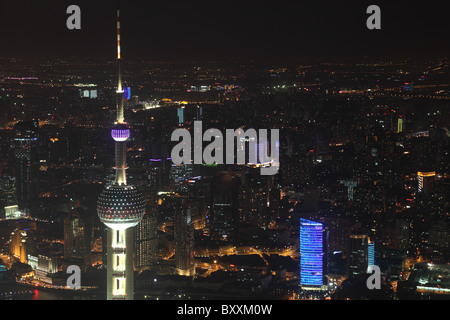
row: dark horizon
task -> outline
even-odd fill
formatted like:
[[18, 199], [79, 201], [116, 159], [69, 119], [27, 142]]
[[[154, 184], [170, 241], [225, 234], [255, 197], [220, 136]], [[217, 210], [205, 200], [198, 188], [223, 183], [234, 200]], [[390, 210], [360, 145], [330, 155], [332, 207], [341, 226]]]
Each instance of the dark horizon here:
[[[317, 1], [313, 3], [279, 1], [275, 3], [267, 1], [255, 3], [234, 1], [212, 6], [206, 2], [184, 3], [171, 2], [165, 3], [134, 1], [121, 2], [122, 50], [124, 59], [186, 60], [229, 60], [240, 59], [270, 61], [293, 61], [315, 58], [320, 59], [370, 57], [410, 57], [428, 55], [448, 55], [450, 46], [446, 38], [450, 30], [450, 26], [444, 1], [434, 1], [419, 4], [408, 1], [387, 2], [383, 1], [351, 1], [339, 2]], [[18, 0], [0, 4], [0, 25], [3, 31], [3, 47], [0, 56], [11, 58], [42, 58], [97, 57], [112, 61], [115, 57], [115, 9], [118, 1], [94, 1], [80, 0], [75, 2], [51, 0], [42, 2]], [[66, 25], [66, 8], [73, 3], [81, 7], [81, 30], [67, 30]], [[381, 30], [367, 30], [366, 25], [366, 9], [371, 3], [381, 7]]]

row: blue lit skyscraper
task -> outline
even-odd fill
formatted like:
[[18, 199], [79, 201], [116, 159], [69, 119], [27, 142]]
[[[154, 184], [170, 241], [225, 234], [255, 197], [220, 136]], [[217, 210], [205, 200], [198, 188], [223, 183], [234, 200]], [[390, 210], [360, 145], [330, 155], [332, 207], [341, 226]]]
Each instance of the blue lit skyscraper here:
[[300, 285], [303, 287], [319, 287], [323, 285], [323, 256], [324, 252], [323, 243], [323, 224], [305, 219], [301, 218], [300, 229]]
[[368, 245], [368, 267], [371, 266], [375, 265], [375, 244], [373, 242], [369, 242]]
[[131, 99], [131, 91], [130, 87], [125, 87], [123, 88], [124, 92], [123, 95], [123, 99], [128, 101], [129, 100]]

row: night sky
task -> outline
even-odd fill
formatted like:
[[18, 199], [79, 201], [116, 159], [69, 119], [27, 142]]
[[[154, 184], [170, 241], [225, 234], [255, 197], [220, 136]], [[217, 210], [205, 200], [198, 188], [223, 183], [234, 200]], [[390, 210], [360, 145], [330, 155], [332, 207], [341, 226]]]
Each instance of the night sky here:
[[[241, 58], [282, 60], [313, 57], [354, 57], [365, 55], [406, 57], [425, 54], [443, 55], [449, 53], [450, 20], [445, 1], [430, 0], [417, 2], [400, 0], [382, 1], [375, 0], [343, 1], [295, 1], [291, 0], [263, 1], [236, 0], [222, 1], [151, 1], [123, 0], [121, 4], [122, 38], [122, 50], [124, 58], [177, 59], [200, 59], [215, 60]], [[57, 57], [62, 58], [74, 56], [115, 58], [115, 10], [118, 0], [42, 0], [16, 0], [12, 1], [0, 0], [0, 16], [1, 36], [0, 57]], [[366, 25], [366, 8], [373, 3], [381, 7], [382, 30], [367, 30]], [[66, 8], [72, 4], [80, 5], [82, 30], [69, 31], [66, 27]]]

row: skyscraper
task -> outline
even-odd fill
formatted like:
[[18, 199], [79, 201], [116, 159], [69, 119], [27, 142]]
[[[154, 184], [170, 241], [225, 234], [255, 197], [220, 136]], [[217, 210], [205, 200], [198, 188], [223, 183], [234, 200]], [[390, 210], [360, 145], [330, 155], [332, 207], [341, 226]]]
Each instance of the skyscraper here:
[[179, 125], [183, 125], [184, 123], [184, 115], [185, 107], [179, 107], [178, 109], [177, 107], [177, 111], [178, 123]]
[[174, 163], [171, 167], [170, 172], [171, 181], [173, 189], [177, 192], [185, 194], [188, 190], [188, 180], [192, 177], [193, 171], [193, 164], [186, 164], [174, 165]]
[[369, 238], [368, 247], [368, 267], [371, 266], [375, 265], [375, 243], [370, 241], [370, 239]]
[[[268, 207], [269, 201], [269, 190], [273, 180], [273, 176], [262, 176], [259, 174], [259, 170], [251, 169], [246, 172], [245, 179], [245, 208], [243, 211], [243, 221], [252, 225], [267, 229], [270, 221], [269, 218], [269, 211]], [[233, 190], [235, 187], [233, 184]]]
[[27, 263], [27, 256], [28, 252], [27, 251], [29, 244], [27, 243], [28, 237], [27, 230], [16, 229], [11, 233], [10, 242], [10, 254], [15, 257], [19, 258], [20, 262], [25, 263]]
[[191, 208], [185, 207], [184, 201], [180, 201], [175, 211], [174, 223], [175, 253], [175, 259], [177, 274], [185, 276], [191, 276], [195, 275], [194, 252], [194, 231]]
[[11, 175], [2, 175], [4, 176], [0, 176], [0, 213], [5, 207], [5, 215], [7, 218], [6, 211], [6, 207], [15, 206], [17, 206], [16, 195], [16, 178]]
[[400, 116], [397, 121], [397, 133], [402, 133], [404, 130], [404, 125], [403, 120]]
[[106, 245], [107, 249], [107, 300], [133, 300], [134, 296], [134, 285], [133, 254], [134, 249], [133, 232], [132, 228], [136, 226], [141, 220], [144, 214], [145, 208], [145, 203], [143, 195], [133, 186], [127, 185], [126, 172], [127, 167], [126, 162], [126, 142], [131, 134], [124, 120], [123, 92], [121, 76], [120, 26], [120, 11], [118, 8], [117, 13], [117, 56], [118, 66], [117, 109], [117, 121], [115, 126], [111, 131], [112, 138], [115, 140], [115, 180], [112, 185], [107, 186], [98, 199], [97, 211], [100, 219], [107, 227]]
[[348, 192], [347, 197], [348, 201], [353, 201], [354, 194], [354, 190], [357, 185], [357, 183], [356, 181], [348, 180], [339, 180], [339, 183], [344, 186], [347, 187]]
[[39, 190], [38, 178], [39, 170], [38, 136], [39, 125], [38, 121], [26, 121], [17, 123], [14, 127], [14, 134], [15, 132], [14, 143], [15, 169], [17, 202], [20, 210], [28, 214], [32, 211], [38, 198]]
[[347, 272], [349, 277], [355, 277], [362, 274], [366, 274], [367, 268], [369, 264], [369, 258], [368, 256], [369, 252], [368, 248], [369, 242], [368, 236], [364, 234], [353, 234], [349, 236], [349, 240], [348, 245], [349, 245], [347, 262], [348, 266]]
[[76, 208], [68, 214], [64, 221], [64, 264], [68, 266], [76, 264], [85, 272], [92, 263], [91, 255], [93, 236], [93, 221], [92, 217], [88, 215], [87, 211], [80, 207]]
[[301, 218], [300, 225], [300, 285], [304, 288], [313, 289], [317, 288], [318, 289], [323, 285], [324, 265], [324, 247], [323, 224], [318, 222], [316, 222]]
[[139, 224], [134, 228], [135, 234], [135, 268], [139, 270], [149, 266], [156, 265], [158, 260], [158, 232], [157, 215], [153, 212], [146, 211], [145, 215]]
[[436, 173], [434, 172], [419, 172], [417, 173], [418, 179], [418, 192], [427, 193], [433, 190], [434, 189], [434, 185]]

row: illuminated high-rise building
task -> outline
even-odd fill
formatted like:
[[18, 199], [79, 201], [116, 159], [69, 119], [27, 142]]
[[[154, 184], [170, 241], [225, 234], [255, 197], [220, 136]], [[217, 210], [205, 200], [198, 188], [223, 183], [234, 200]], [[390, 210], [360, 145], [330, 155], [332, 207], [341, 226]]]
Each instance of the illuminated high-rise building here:
[[357, 186], [357, 182], [352, 180], [339, 180], [339, 183], [347, 187], [348, 193], [347, 192], [347, 197], [348, 201], [353, 201], [354, 198], [355, 188]]
[[367, 235], [363, 234], [353, 234], [349, 236], [348, 246], [349, 245], [348, 251], [347, 264], [347, 271], [348, 277], [357, 277], [358, 275], [365, 274], [369, 265], [369, 239]]
[[427, 193], [433, 190], [434, 186], [435, 179], [436, 173], [434, 172], [419, 172], [417, 173], [418, 179], [418, 192], [421, 193]]
[[11, 233], [9, 247], [10, 245], [10, 254], [15, 257], [19, 259], [21, 263], [27, 263], [27, 257], [28, 251], [27, 253], [28, 243], [27, 245], [28, 235], [26, 231], [27, 230], [16, 229]]
[[38, 132], [39, 126], [38, 121], [27, 121], [17, 123], [14, 127], [14, 131], [15, 135], [14, 140], [16, 191], [17, 203], [21, 211], [27, 214], [30, 214], [38, 199], [39, 191], [39, 186], [38, 182], [39, 174]]
[[118, 74], [117, 101], [117, 123], [110, 133], [115, 141], [115, 179], [112, 185], [107, 186], [99, 197], [97, 208], [99, 218], [107, 227], [106, 243], [107, 287], [107, 300], [134, 300], [134, 282], [133, 253], [134, 246], [133, 229], [141, 220], [145, 211], [145, 203], [143, 195], [133, 186], [127, 184], [126, 173], [127, 166], [126, 161], [126, 142], [130, 135], [130, 131], [124, 121], [123, 88], [122, 89], [121, 70], [120, 31], [120, 12], [118, 8], [117, 13], [117, 58], [119, 70]]
[[174, 224], [175, 253], [175, 261], [177, 273], [184, 276], [195, 276], [194, 251], [194, 228], [192, 218], [192, 213], [191, 208], [189, 208], [184, 205], [184, 201], [177, 201], [177, 205], [175, 209]]
[[375, 243], [370, 241], [370, 239], [369, 238], [368, 247], [368, 266], [372, 266], [375, 265]]
[[[253, 170], [246, 171], [245, 182], [245, 200], [242, 198], [243, 205], [245, 209], [242, 212], [243, 223], [244, 222], [267, 230], [270, 220], [269, 215], [270, 195], [269, 191], [272, 184], [273, 176], [261, 176], [258, 170]], [[241, 193], [239, 189], [239, 185], [233, 183], [232, 190], [236, 190], [239, 194], [235, 194], [234, 201], [239, 201], [241, 197]]]
[[135, 234], [135, 268], [139, 270], [157, 264], [158, 260], [158, 226], [157, 215], [150, 211], [146, 211], [145, 215], [139, 224], [134, 228]]
[[174, 163], [171, 167], [170, 171], [170, 175], [172, 186], [172, 187], [176, 192], [185, 194], [188, 190], [188, 183], [189, 179], [193, 176], [193, 164], [186, 164], [174, 165]]
[[177, 110], [178, 124], [180, 125], [184, 124], [184, 114], [185, 108], [184, 106], [182, 107], [178, 107]]
[[[15, 206], [17, 206], [17, 210], [18, 212], [18, 208], [16, 198], [16, 180], [13, 174], [9, 175], [8, 174], [4, 174], [0, 176], [0, 212], [4, 207], [6, 219], [8, 216], [6, 211], [6, 207]], [[0, 213], [0, 217], [2, 216]]]
[[402, 133], [404, 130], [404, 125], [403, 118], [401, 117], [399, 117], [397, 121], [397, 133]]
[[71, 265], [78, 265], [85, 272], [92, 264], [92, 260], [91, 256], [93, 236], [93, 218], [89, 215], [87, 211], [80, 207], [77, 207], [68, 214], [64, 221], [64, 264], [68, 266]]
[[300, 225], [300, 284], [303, 289], [319, 289], [323, 286], [324, 266], [324, 233], [323, 224], [321, 223], [301, 218]]

